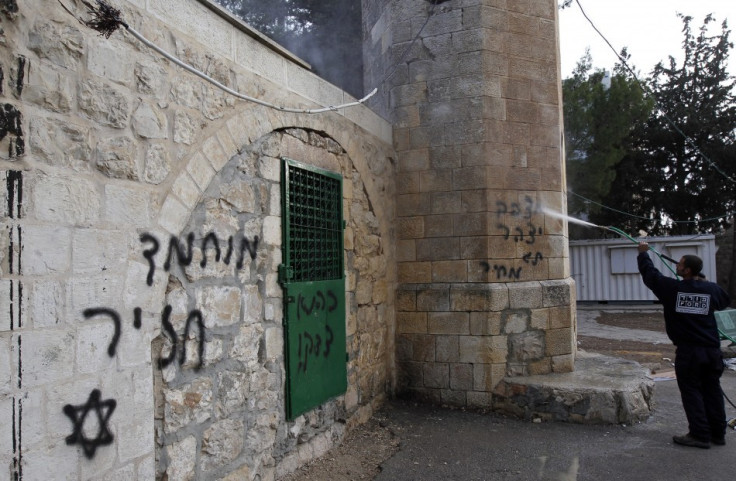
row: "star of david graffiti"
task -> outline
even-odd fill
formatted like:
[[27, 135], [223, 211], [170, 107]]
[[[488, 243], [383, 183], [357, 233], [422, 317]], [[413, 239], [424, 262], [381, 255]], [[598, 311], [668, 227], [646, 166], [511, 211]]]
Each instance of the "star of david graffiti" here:
[[[111, 444], [114, 438], [108, 428], [107, 423], [116, 407], [116, 401], [112, 399], [101, 401], [101, 394], [99, 390], [95, 389], [90, 394], [86, 404], [77, 406], [73, 406], [69, 404], [64, 406], [63, 411], [71, 420], [73, 424], [73, 430], [72, 434], [66, 437], [66, 444], [69, 445], [80, 444], [87, 459], [93, 458], [98, 447]], [[88, 438], [84, 431], [84, 427], [87, 417], [90, 412], [96, 413], [98, 429], [95, 438]]]

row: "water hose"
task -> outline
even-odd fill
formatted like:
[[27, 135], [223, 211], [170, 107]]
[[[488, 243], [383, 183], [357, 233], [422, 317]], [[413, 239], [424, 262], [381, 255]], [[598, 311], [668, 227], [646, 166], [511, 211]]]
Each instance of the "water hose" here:
[[[655, 250], [653, 247], [649, 246], [649, 250], [651, 251], [660, 258], [668, 269], [679, 279], [679, 277], [676, 272], [668, 263], [664, 262], [665, 260], [675, 264], [679, 262], [672, 258], [662, 254]], [[615, 227], [611, 226], [597, 226], [603, 229], [608, 230], [617, 234], [631, 241], [636, 244], [639, 244], [639, 241], [638, 241], [623, 231]]]

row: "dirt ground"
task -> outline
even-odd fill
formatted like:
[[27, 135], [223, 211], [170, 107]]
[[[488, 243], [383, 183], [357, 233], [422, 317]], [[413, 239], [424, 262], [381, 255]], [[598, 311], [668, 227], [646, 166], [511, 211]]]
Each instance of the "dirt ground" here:
[[[371, 480], [379, 473], [381, 464], [399, 449], [399, 438], [384, 419], [379, 412], [367, 423], [356, 428], [348, 434], [342, 443], [322, 457], [292, 473], [279, 481], [338, 481]], [[613, 340], [586, 336], [578, 336], [578, 349], [636, 361], [655, 372], [672, 370], [675, 349], [671, 344], [651, 344], [642, 342]], [[626, 328], [641, 329], [664, 332], [664, 324], [661, 312], [601, 312], [597, 323]]]

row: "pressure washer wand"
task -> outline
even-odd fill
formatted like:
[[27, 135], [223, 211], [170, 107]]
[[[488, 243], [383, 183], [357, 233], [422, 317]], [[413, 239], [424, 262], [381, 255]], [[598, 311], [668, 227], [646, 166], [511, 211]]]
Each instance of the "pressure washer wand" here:
[[[613, 232], [631, 241], [636, 244], [639, 244], [639, 241], [635, 239], [623, 231], [615, 227], [611, 226], [597, 226], [599, 228]], [[662, 254], [655, 250], [653, 247], [649, 246], [649, 250], [650, 250], [661, 259], [666, 260], [677, 265], [678, 261], [668, 256]], [[672, 269], [669, 265], [665, 264], [670, 271], [674, 273], [676, 277], [678, 277], [676, 271]]]

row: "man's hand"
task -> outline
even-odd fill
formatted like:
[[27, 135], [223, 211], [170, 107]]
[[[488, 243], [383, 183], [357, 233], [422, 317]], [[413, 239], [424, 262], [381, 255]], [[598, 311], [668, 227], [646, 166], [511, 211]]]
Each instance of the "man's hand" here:
[[640, 253], [647, 252], [649, 249], [649, 245], [647, 242], [643, 242], [643, 241], [638, 244], [638, 252]]

